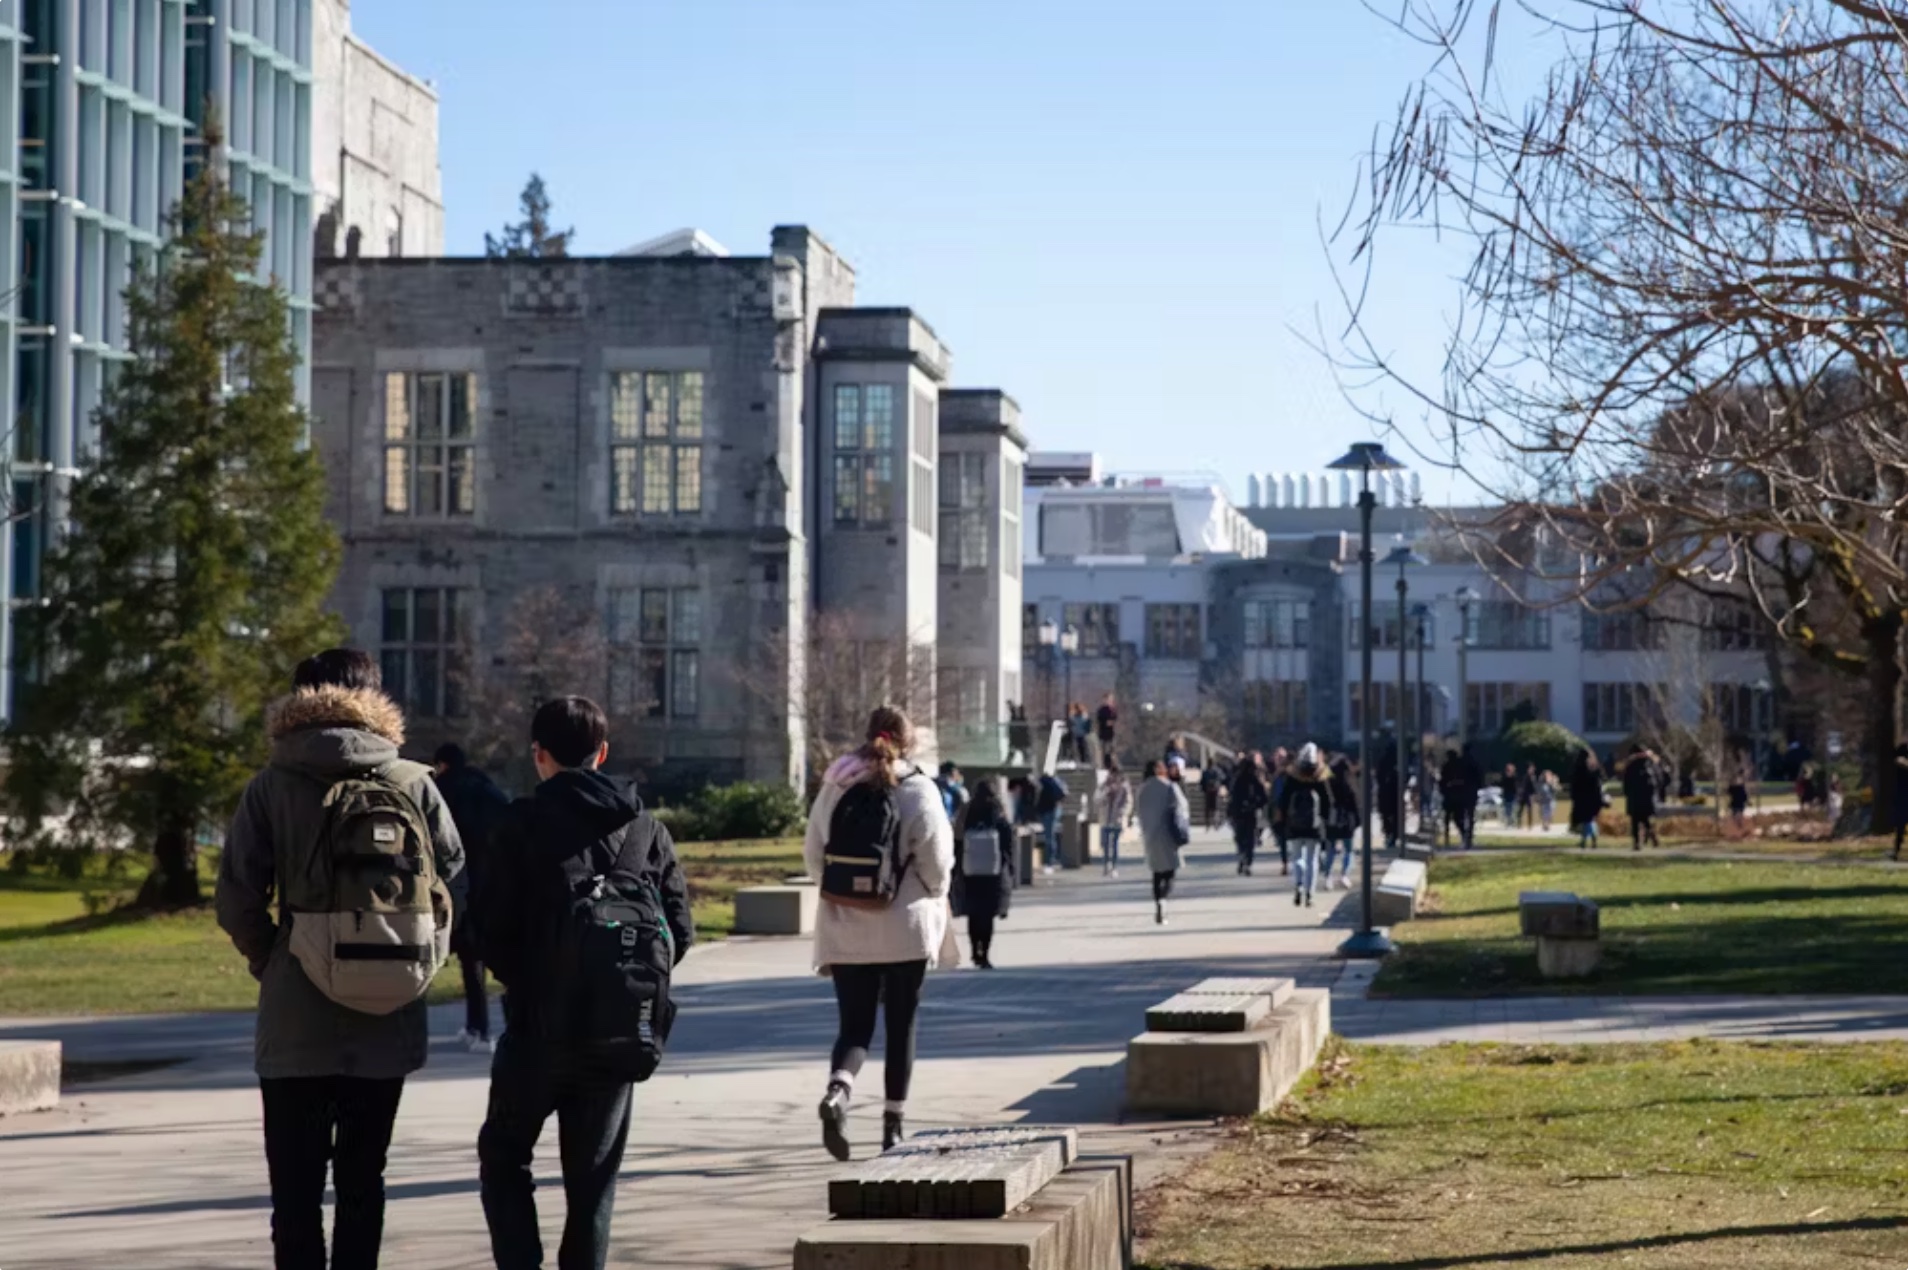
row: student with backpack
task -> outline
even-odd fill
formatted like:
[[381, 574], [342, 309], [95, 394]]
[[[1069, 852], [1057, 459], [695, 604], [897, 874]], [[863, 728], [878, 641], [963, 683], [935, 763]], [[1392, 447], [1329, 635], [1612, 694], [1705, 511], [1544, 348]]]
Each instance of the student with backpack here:
[[[463, 749], [453, 742], [440, 745], [434, 757], [436, 783], [447, 804], [467, 853], [467, 867], [474, 894], [487, 845], [510, 800], [488, 775], [469, 761]], [[492, 1053], [485, 967], [476, 949], [473, 921], [463, 920], [454, 932], [452, 951], [458, 959], [463, 981], [466, 1021], [458, 1039], [474, 1052]]]
[[1321, 864], [1316, 883], [1318, 889], [1329, 889], [1332, 884], [1332, 869], [1335, 858], [1343, 857], [1336, 888], [1349, 891], [1355, 839], [1359, 822], [1358, 798], [1351, 779], [1352, 767], [1349, 757], [1339, 754], [1330, 763], [1329, 790], [1333, 804], [1321, 853]]
[[1014, 830], [993, 779], [981, 780], [955, 823], [953, 837], [954, 869], [964, 900], [973, 964], [981, 970], [994, 969], [991, 956], [995, 924], [1006, 908], [1014, 882]]
[[1319, 847], [1328, 836], [1333, 820], [1333, 806], [1330, 788], [1331, 773], [1316, 744], [1308, 742], [1301, 748], [1288, 779], [1282, 787], [1277, 813], [1294, 852], [1294, 905], [1311, 906], [1318, 865]]
[[1237, 766], [1228, 802], [1228, 809], [1235, 839], [1236, 869], [1240, 876], [1251, 876], [1257, 848], [1263, 831], [1262, 820], [1270, 805], [1269, 785], [1261, 755], [1255, 751], [1246, 755]]
[[298, 665], [291, 694], [270, 711], [271, 761], [246, 787], [226, 838], [215, 896], [217, 919], [260, 982], [254, 1062], [261, 1086], [275, 1265], [283, 1270], [327, 1265], [322, 1209], [328, 1171], [336, 1196], [329, 1265], [335, 1270], [372, 1270], [378, 1263], [385, 1208], [383, 1174], [404, 1079], [425, 1064], [429, 1034], [424, 992], [448, 957], [453, 918], [463, 907], [464, 848], [429, 768], [398, 758], [405, 732], [400, 708], [383, 692], [378, 661], [359, 649], [331, 649]]
[[1037, 784], [1036, 811], [1042, 834], [1043, 873], [1052, 874], [1061, 862], [1060, 826], [1067, 794], [1066, 786], [1052, 772], [1041, 775]]
[[915, 1050], [915, 1020], [929, 964], [950, 968], [959, 962], [947, 897], [953, 864], [952, 831], [932, 782], [907, 759], [915, 740], [912, 724], [901, 710], [885, 705], [871, 713], [864, 745], [830, 765], [809, 817], [803, 855], [810, 875], [822, 879], [814, 947], [817, 972], [833, 979], [839, 1020], [828, 1085], [819, 1109], [824, 1146], [837, 1161], [851, 1158], [846, 1126], [848, 1108], [880, 1015], [886, 1019], [883, 1151], [902, 1139]]

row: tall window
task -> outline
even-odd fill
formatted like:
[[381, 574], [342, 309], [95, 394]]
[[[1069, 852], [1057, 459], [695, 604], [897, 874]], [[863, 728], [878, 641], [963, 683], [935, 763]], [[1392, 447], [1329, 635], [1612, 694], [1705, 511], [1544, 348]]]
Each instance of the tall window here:
[[460, 591], [448, 588], [394, 588], [383, 590], [380, 648], [382, 675], [386, 692], [410, 714], [422, 718], [457, 718], [465, 715], [465, 633]]
[[936, 399], [929, 394], [917, 392], [914, 396], [912, 436], [913, 440], [910, 469], [910, 524], [918, 532], [929, 537], [934, 537], [936, 525], [935, 482], [935, 463], [938, 445], [937, 436]]
[[1475, 735], [1495, 734], [1522, 712], [1540, 720], [1548, 720], [1551, 716], [1549, 683], [1524, 683], [1474, 682], [1466, 685], [1465, 704], [1467, 730]]
[[1149, 604], [1145, 606], [1146, 630], [1146, 656], [1150, 658], [1197, 660], [1201, 652], [1200, 625], [1200, 606], [1196, 604]]
[[1032, 655], [1038, 647], [1038, 628], [1040, 621], [1039, 605], [1035, 603], [1024, 603], [1022, 607], [1023, 612], [1022, 627], [1022, 645], [1023, 655]]
[[1550, 648], [1550, 626], [1548, 614], [1514, 601], [1476, 601], [1470, 606], [1467, 642], [1472, 648], [1491, 650], [1540, 650]]
[[1119, 605], [1115, 603], [1094, 603], [1090, 604], [1068, 604], [1064, 606], [1064, 624], [1072, 624], [1079, 632], [1079, 657], [1116, 657], [1119, 652]]
[[892, 521], [895, 474], [895, 391], [890, 385], [837, 385], [834, 396], [834, 521], [837, 525], [886, 526]]
[[[1374, 649], [1396, 650], [1399, 646], [1398, 601], [1374, 601], [1371, 628]], [[1354, 650], [1360, 648], [1359, 637], [1364, 625], [1358, 620], [1361, 609], [1359, 601], [1352, 601], [1349, 606], [1350, 617], [1347, 624], [1349, 647]], [[1418, 619], [1411, 614], [1411, 605], [1406, 606], [1406, 625], [1402, 633], [1406, 649], [1417, 647]], [[1434, 615], [1427, 613], [1423, 618], [1426, 647], [1435, 646]]]
[[[1373, 728], [1380, 728], [1397, 725], [1400, 700], [1396, 684], [1388, 682], [1375, 682], [1373, 696], [1377, 708], [1372, 720]], [[1349, 728], [1355, 732], [1363, 728], [1363, 707], [1362, 684], [1352, 682], [1349, 686]]]
[[940, 531], [939, 562], [943, 571], [980, 571], [988, 567], [990, 510], [987, 506], [985, 480], [989, 455], [973, 453], [949, 453], [941, 456], [939, 484]]
[[474, 377], [468, 374], [391, 372], [385, 377], [384, 508], [388, 515], [422, 517], [469, 516], [475, 511], [475, 460], [473, 426]]
[[989, 696], [992, 676], [988, 668], [943, 666], [938, 670], [937, 683], [941, 701], [937, 716], [943, 723], [972, 728], [990, 721]]
[[612, 509], [617, 515], [696, 515], [702, 511], [702, 451], [704, 435], [704, 375], [697, 371], [620, 372], [612, 377], [611, 410]]
[[1666, 628], [1663, 623], [1651, 620], [1648, 614], [1640, 611], [1623, 611], [1608, 613], [1585, 612], [1582, 625], [1582, 647], [1588, 651], [1627, 651], [1660, 650], [1666, 646]]
[[1770, 646], [1771, 632], [1770, 625], [1763, 616], [1746, 602], [1734, 600], [1714, 600], [1710, 606], [1707, 620], [1702, 633], [1704, 647], [1711, 651], [1766, 651]]
[[702, 592], [696, 588], [620, 588], [609, 592], [612, 653], [610, 696], [613, 710], [621, 714], [652, 718], [694, 719], [700, 711], [700, 645], [702, 637]]
[[1244, 646], [1248, 648], [1277, 648], [1300, 649], [1309, 647], [1310, 629], [1310, 602], [1305, 600], [1276, 599], [1270, 600], [1248, 601], [1244, 606]]
[[1708, 712], [1729, 735], [1744, 736], [1768, 732], [1774, 728], [1774, 701], [1772, 691], [1758, 690], [1754, 685], [1738, 683], [1713, 683], [1708, 686]]
[[1591, 733], [1631, 734], [1644, 723], [1661, 715], [1658, 706], [1660, 695], [1650, 685], [1642, 683], [1615, 682], [1611, 683], [1587, 683], [1583, 685], [1583, 731]]
[[1244, 715], [1247, 726], [1302, 732], [1310, 728], [1308, 686], [1305, 681], [1253, 681], [1243, 684]]
[[1001, 489], [1002, 557], [1002, 571], [1010, 578], [1020, 578], [1022, 568], [1022, 465], [1010, 458], [1004, 460]]

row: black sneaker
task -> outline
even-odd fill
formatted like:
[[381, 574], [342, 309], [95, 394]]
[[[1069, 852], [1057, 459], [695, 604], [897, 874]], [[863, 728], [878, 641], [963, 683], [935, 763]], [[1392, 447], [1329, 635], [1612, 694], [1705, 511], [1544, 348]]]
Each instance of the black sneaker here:
[[894, 1112], [885, 1112], [883, 1119], [883, 1152], [892, 1148], [905, 1138], [906, 1134], [902, 1114]]
[[851, 1159], [851, 1148], [845, 1133], [845, 1124], [850, 1090], [839, 1082], [831, 1082], [819, 1108], [824, 1146], [835, 1160], [845, 1163]]
[[1304, 904], [1307, 908], [1313, 905], [1313, 896], [1312, 892], [1308, 890], [1304, 896]]

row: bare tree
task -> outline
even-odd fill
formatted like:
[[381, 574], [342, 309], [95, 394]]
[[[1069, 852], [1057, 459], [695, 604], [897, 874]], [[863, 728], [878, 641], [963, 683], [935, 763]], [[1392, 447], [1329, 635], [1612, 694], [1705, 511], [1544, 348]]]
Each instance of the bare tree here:
[[527, 750], [531, 718], [539, 706], [557, 696], [580, 695], [600, 699], [608, 689], [613, 709], [629, 710], [644, 691], [640, 676], [631, 675], [630, 695], [611, 690], [611, 652], [601, 613], [588, 600], [551, 585], [522, 593], [502, 616], [500, 638], [487, 658], [476, 648], [467, 651], [459, 676], [468, 700], [469, 728], [464, 745], [474, 758], [491, 765], [526, 787], [532, 783]]
[[[1427, 413], [1438, 458], [1502, 500], [1503, 514], [1472, 535], [1479, 557], [1499, 572], [1542, 575], [1548, 601], [1595, 597], [1620, 580], [1628, 603], [1643, 604], [1673, 589], [1748, 598], [1784, 639], [1823, 667], [1868, 683], [1866, 760], [1875, 781], [1875, 827], [1889, 821], [1908, 565], [1901, 525], [1908, 503], [1908, 219], [1908, 97], [1899, 86], [1908, 47], [1908, 7], [1895, 0], [1693, 0], [1663, 7], [1626, 0], [1563, 0], [1554, 18], [1496, 0], [1406, 0], [1394, 20], [1436, 54], [1432, 73], [1409, 91], [1338, 239], [1364, 277], [1345, 282], [1350, 316], [1338, 353], [1347, 368], [1404, 385]], [[1472, 252], [1438, 384], [1410, 383], [1371, 334], [1361, 300], [1379, 249], [1402, 223], [1458, 235]], [[1563, 55], [1531, 101], [1507, 101], [1494, 77], [1495, 36], [1506, 14], [1546, 23]]]

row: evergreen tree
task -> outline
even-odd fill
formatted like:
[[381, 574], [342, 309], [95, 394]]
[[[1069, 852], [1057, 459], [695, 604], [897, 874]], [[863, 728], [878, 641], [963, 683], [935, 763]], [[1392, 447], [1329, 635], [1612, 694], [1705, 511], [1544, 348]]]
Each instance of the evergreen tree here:
[[544, 182], [540, 175], [532, 172], [520, 198], [521, 221], [505, 226], [499, 236], [485, 235], [485, 255], [492, 258], [546, 258], [567, 256], [570, 242], [575, 232], [573, 228], [557, 232], [551, 229], [550, 213], [551, 207]]
[[188, 186], [170, 218], [171, 239], [153, 264], [138, 271], [125, 294], [132, 359], [121, 365], [96, 416], [100, 450], [72, 486], [69, 531], [46, 561], [44, 604], [26, 615], [21, 638], [39, 679], [22, 685], [12, 731], [6, 793], [11, 814], [34, 839], [77, 847], [150, 843], [156, 863], [140, 901], [171, 908], [201, 901], [195, 850], [200, 828], [227, 815], [249, 773], [267, 754], [263, 715], [299, 658], [338, 640], [337, 622], [322, 609], [338, 565], [339, 544], [323, 513], [323, 476], [318, 456], [305, 446], [307, 418], [295, 399], [296, 350], [290, 337], [288, 301], [274, 283], [254, 281], [263, 246], [247, 208], [208, 163]]

